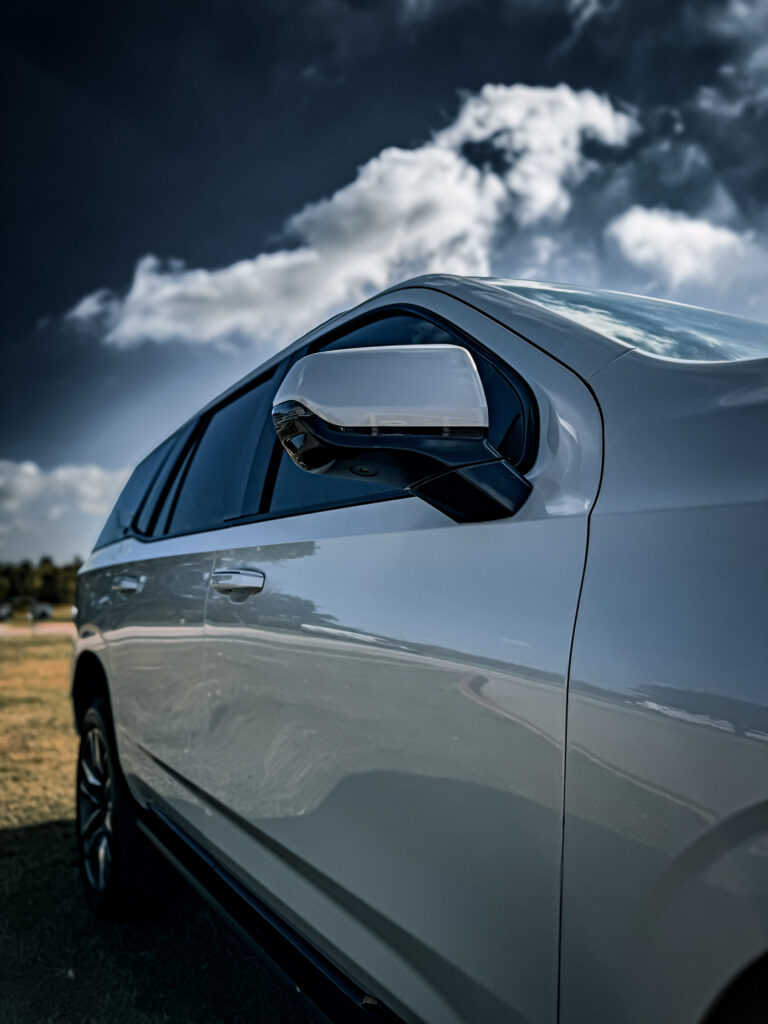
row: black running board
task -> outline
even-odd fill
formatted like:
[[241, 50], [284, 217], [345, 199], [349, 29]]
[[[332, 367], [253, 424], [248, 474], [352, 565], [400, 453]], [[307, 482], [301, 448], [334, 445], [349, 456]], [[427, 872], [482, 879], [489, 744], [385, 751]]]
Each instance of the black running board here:
[[238, 933], [267, 957], [290, 982], [329, 1020], [365, 1024], [377, 1021], [398, 1024], [402, 1021], [377, 999], [365, 992], [262, 901], [239, 882], [235, 877], [159, 808], [152, 804], [140, 814], [139, 828], [170, 862]]

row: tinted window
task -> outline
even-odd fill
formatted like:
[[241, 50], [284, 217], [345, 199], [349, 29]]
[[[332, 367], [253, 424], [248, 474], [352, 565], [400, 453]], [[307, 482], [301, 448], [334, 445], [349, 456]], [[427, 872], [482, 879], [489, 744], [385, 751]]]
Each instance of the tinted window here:
[[96, 542], [95, 550], [124, 537], [129, 531], [136, 513], [148, 489], [162, 469], [167, 460], [173, 445], [173, 438], [167, 440], [146, 457], [136, 468], [126, 484]]
[[358, 348], [376, 346], [413, 344], [457, 344], [457, 338], [451, 333], [431, 321], [407, 314], [396, 314], [383, 317], [336, 339], [329, 343], [318, 345], [323, 351], [350, 348]]
[[181, 483], [185, 478], [197, 442], [202, 433], [202, 421], [196, 425], [193, 437], [189, 440], [181, 454], [173, 475], [168, 481], [161, 500], [155, 515], [151, 530], [153, 536], [160, 536], [168, 532], [171, 514], [175, 506]]
[[388, 496], [401, 496], [402, 492], [382, 489], [374, 484], [310, 473], [298, 468], [284, 450], [281, 455], [269, 510], [275, 514], [361, 503]]
[[215, 411], [204, 422], [201, 437], [184, 470], [171, 521], [171, 532], [176, 533], [204, 530], [220, 525], [243, 514], [244, 499], [259, 441], [271, 404], [275, 388], [274, 370], [259, 384]]
[[185, 428], [172, 436], [165, 444], [167, 452], [162, 464], [156, 474], [153, 482], [142, 503], [134, 524], [135, 531], [144, 536], [150, 535], [154, 524], [155, 514], [158, 504], [169, 486], [169, 476], [177, 462], [183, 448], [191, 433], [191, 428]]

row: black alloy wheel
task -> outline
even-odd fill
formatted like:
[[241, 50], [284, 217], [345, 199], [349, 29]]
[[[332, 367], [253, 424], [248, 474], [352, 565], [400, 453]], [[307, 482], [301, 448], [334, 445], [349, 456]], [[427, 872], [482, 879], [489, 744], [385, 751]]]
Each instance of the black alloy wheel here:
[[87, 901], [94, 912], [104, 918], [154, 916], [174, 893], [175, 874], [138, 826], [139, 809], [131, 794], [119, 764], [108, 703], [105, 699], [98, 699], [83, 716], [76, 779], [76, 828], [80, 873]]
[[114, 774], [110, 752], [104, 735], [95, 723], [91, 723], [91, 727], [84, 732], [79, 755], [77, 777], [77, 823], [82, 869], [88, 886], [98, 893], [105, 893], [110, 879], [113, 853]]

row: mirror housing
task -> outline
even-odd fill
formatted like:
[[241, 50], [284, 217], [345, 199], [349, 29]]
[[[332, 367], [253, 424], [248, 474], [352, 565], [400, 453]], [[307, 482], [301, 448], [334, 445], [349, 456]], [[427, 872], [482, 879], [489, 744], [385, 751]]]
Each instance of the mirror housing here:
[[472, 356], [464, 347], [450, 345], [395, 345], [382, 347], [339, 350], [311, 354], [297, 361], [286, 375], [273, 401], [273, 420], [278, 437], [295, 464], [304, 471], [365, 480], [416, 495], [457, 521], [483, 521], [512, 515], [521, 507], [532, 487], [488, 442], [488, 409], [482, 384]]

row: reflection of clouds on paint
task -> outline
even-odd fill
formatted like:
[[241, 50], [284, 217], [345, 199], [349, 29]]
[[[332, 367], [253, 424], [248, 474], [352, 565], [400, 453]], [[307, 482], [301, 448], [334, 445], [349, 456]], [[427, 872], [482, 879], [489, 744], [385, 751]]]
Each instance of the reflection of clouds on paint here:
[[639, 702], [639, 706], [659, 713], [669, 717], [689, 722], [693, 724], [705, 725], [712, 728], [732, 733], [736, 730], [733, 724], [725, 720], [714, 719], [707, 715], [688, 712], [678, 708], [661, 705], [649, 700]]
[[[725, 719], [717, 719], [709, 715], [687, 711], [673, 706], [662, 705], [650, 700], [638, 701], [638, 706], [665, 716], [697, 725], [702, 725], [717, 730], [730, 733], [737, 733], [737, 728], [734, 723]], [[758, 740], [762, 742], [768, 742], [768, 732], [757, 729], [746, 729], [742, 732], [745, 737]]]
[[716, 361], [768, 357], [768, 324], [672, 302], [619, 293], [560, 285], [541, 285], [523, 281], [496, 281], [497, 286], [533, 301], [565, 317], [621, 343], [629, 345], [654, 355], [677, 359]]

